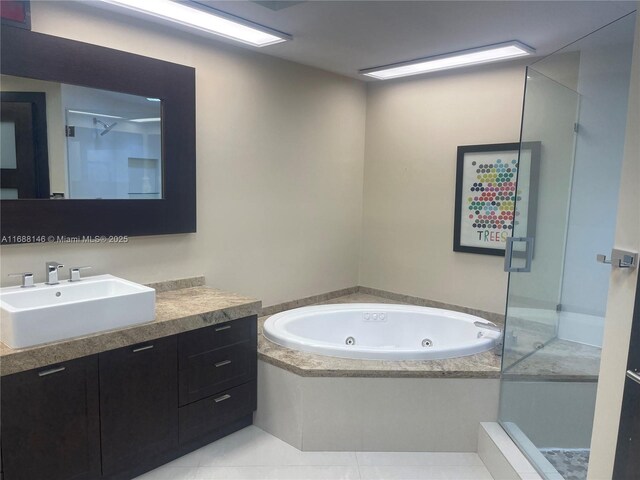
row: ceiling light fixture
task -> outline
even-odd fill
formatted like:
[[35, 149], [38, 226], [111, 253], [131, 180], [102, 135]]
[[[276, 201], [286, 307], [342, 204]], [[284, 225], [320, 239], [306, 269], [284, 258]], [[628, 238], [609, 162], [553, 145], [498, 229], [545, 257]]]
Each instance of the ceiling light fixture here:
[[510, 59], [530, 55], [536, 50], [517, 41], [511, 41], [492, 45], [425, 58], [378, 67], [359, 70], [360, 74], [383, 80], [455, 68]]
[[97, 116], [107, 118], [121, 119], [124, 117], [119, 116], [109, 115], [107, 114], [90, 112], [75, 110], [67, 110], [68, 113], [87, 115], [93, 116]]
[[254, 46], [261, 47], [293, 39], [290, 35], [271, 29], [194, 2], [185, 3], [168, 0], [102, 0], [102, 4], [108, 4], [135, 12], [155, 17], [159, 19], [191, 28], [207, 33], [220, 36]]
[[161, 118], [159, 117], [154, 117], [152, 118], [143, 118], [131, 119], [128, 121], [139, 123], [159, 122], [161, 121]]

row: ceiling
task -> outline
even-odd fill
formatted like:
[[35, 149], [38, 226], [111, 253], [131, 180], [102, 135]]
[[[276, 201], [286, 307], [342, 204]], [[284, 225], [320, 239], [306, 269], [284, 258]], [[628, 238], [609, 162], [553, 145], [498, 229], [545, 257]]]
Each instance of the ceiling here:
[[634, 10], [638, 3], [631, 1], [367, 1], [231, 1], [197, 0], [201, 3], [292, 35], [294, 40], [261, 48], [246, 47], [271, 55], [363, 80], [376, 81], [357, 73], [360, 69], [378, 66], [516, 39], [536, 49], [538, 55], [546, 55], [614, 20]]

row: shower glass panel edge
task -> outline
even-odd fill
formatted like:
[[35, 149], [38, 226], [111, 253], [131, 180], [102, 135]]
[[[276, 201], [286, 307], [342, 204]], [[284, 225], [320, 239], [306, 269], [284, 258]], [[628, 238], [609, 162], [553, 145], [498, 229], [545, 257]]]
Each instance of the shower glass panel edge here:
[[[595, 262], [595, 249], [605, 253], [612, 247], [615, 213], [624, 139], [635, 13], [630, 13], [528, 67], [522, 116], [520, 162], [526, 161], [525, 145], [540, 141], [540, 178], [535, 191], [541, 205], [537, 212], [535, 233], [528, 232], [524, 221], [514, 226], [513, 237], [527, 239], [535, 248], [529, 271], [510, 272], [508, 282], [504, 349], [499, 414], [499, 422], [544, 479], [586, 479], [595, 404], [602, 331], [604, 320], [609, 271]], [[526, 217], [528, 179], [519, 176], [527, 167], [519, 163], [517, 186], [522, 202], [516, 201], [515, 210]], [[525, 243], [521, 242], [510, 266], [525, 267]]]

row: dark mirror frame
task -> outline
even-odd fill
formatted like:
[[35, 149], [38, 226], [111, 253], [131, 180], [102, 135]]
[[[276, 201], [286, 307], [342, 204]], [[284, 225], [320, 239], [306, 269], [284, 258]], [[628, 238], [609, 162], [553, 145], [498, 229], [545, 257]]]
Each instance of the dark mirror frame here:
[[163, 198], [154, 200], [60, 200], [28, 199], [0, 201], [0, 232], [3, 244], [54, 241], [61, 237], [104, 236], [136, 236], [196, 232], [195, 82], [195, 68], [120, 51], [7, 26], [1, 29], [0, 73], [9, 75], [62, 83], [162, 99], [162, 140]]

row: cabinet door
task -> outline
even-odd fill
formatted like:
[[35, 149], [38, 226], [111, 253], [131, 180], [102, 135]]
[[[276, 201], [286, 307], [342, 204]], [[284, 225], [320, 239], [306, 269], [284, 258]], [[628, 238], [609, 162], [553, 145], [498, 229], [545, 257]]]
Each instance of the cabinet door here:
[[177, 338], [173, 336], [100, 354], [100, 409], [102, 444], [102, 469], [105, 476], [110, 475], [160, 461], [178, 445]]
[[1, 404], [2, 466], [5, 480], [73, 480], [94, 479], [100, 477], [100, 433], [98, 397], [98, 356], [91, 356], [39, 369], [2, 377], [1, 382]]

